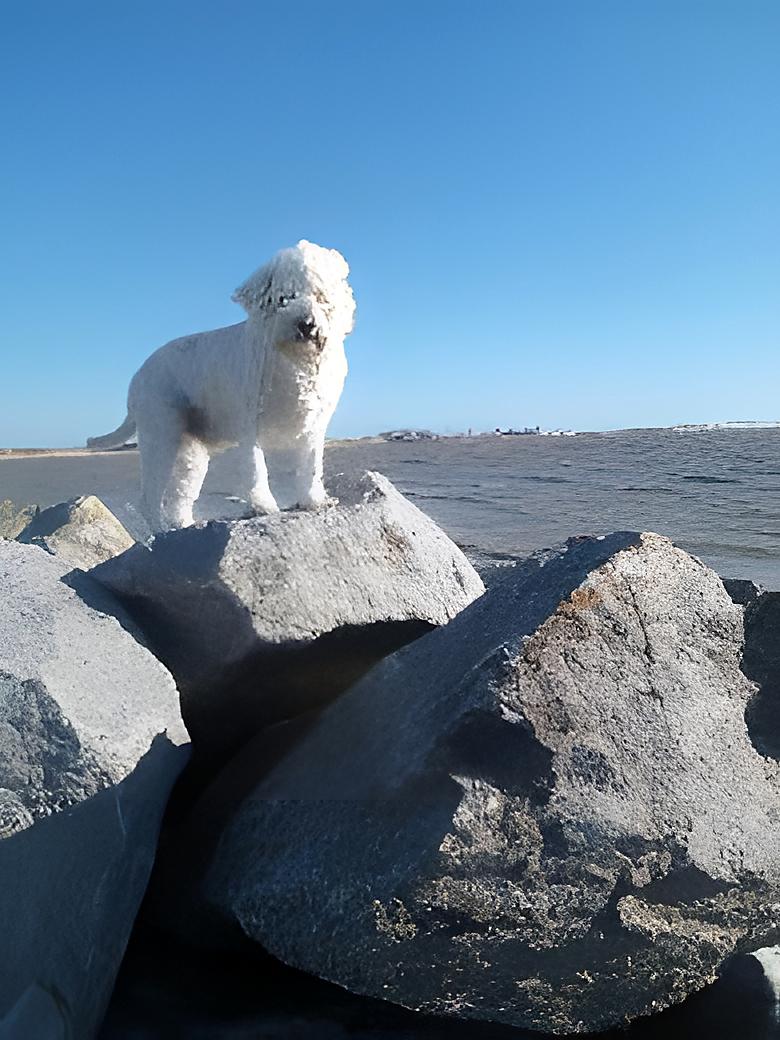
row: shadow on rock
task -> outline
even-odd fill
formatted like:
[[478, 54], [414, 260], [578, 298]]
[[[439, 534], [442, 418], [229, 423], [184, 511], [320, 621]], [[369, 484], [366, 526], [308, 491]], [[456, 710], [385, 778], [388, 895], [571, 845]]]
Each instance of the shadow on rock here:
[[[6, 947], [14, 952], [4, 960], [0, 990], [0, 1010], [9, 1010], [17, 1000], [21, 1004], [0, 1027], [0, 1035], [19, 1040], [54, 1035], [31, 1028], [38, 1013], [53, 1016], [53, 1006], [59, 1008], [65, 1036], [91, 1036], [105, 1009], [155, 857], [157, 837], [167, 792], [188, 754], [188, 747], [177, 747], [161, 734], [126, 779], [73, 807], [51, 815], [0, 841], [0, 915]], [[2, 1026], [10, 1030], [16, 1015], [25, 1031], [2, 1033]], [[38, 989], [53, 996], [51, 1000], [32, 999]]]
[[759, 690], [748, 705], [745, 717], [751, 739], [757, 750], [764, 755], [780, 761], [780, 592], [766, 592], [754, 598], [745, 608], [745, 644], [741, 669], [747, 677], [759, 685]]
[[[546, 1040], [547, 1034], [487, 1023], [461, 1022], [425, 1015], [377, 1000], [355, 996], [341, 988], [285, 966], [237, 936], [235, 950], [212, 952], [190, 947], [146, 926], [135, 931], [99, 1040]], [[677, 1008], [637, 1021], [625, 1029], [590, 1035], [596, 1040], [735, 1040], [779, 1040], [778, 1008], [765, 997], [760, 968], [745, 957], [741, 963], [713, 985], [692, 996]]]

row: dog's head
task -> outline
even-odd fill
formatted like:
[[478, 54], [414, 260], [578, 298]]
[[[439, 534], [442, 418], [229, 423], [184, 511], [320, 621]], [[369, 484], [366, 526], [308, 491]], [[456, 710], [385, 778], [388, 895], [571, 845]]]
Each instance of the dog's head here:
[[329, 343], [340, 343], [353, 328], [355, 307], [352, 291], [347, 280], [349, 266], [338, 251], [321, 247], [302, 239], [296, 246], [282, 250], [269, 262], [249, 277], [234, 293], [232, 299], [243, 307], [250, 316], [268, 322], [270, 338], [279, 346], [297, 346], [318, 353], [323, 351]]

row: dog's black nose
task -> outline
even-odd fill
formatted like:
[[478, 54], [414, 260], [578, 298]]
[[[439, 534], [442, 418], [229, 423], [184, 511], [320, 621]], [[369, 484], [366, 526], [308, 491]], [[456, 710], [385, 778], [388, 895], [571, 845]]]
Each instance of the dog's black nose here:
[[307, 339], [311, 338], [311, 336], [316, 327], [315, 322], [310, 320], [300, 320], [297, 325], [298, 331], [302, 338]]

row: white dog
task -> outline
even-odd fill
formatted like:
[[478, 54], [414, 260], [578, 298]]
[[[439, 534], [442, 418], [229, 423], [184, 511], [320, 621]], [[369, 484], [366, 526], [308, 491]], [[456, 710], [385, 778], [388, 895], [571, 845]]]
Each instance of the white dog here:
[[303, 240], [294, 247], [281, 251], [239, 287], [232, 298], [247, 310], [248, 320], [234, 326], [175, 339], [153, 353], [134, 376], [128, 392], [128, 417], [114, 433], [88, 440], [87, 446], [100, 449], [121, 446], [136, 430], [141, 457], [142, 509], [154, 530], [193, 524], [193, 505], [200, 492], [212, 453], [238, 444], [245, 474], [241, 494], [254, 514], [295, 507], [314, 509], [328, 502], [322, 478], [325, 431], [338, 402], [348, 369], [342, 342], [353, 326], [355, 304], [347, 279], [349, 268], [341, 254]]

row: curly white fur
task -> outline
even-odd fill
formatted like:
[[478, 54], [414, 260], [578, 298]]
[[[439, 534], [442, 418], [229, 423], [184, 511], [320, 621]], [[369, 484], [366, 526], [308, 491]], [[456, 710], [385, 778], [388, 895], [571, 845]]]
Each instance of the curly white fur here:
[[323, 482], [323, 450], [326, 429], [340, 397], [348, 368], [342, 342], [353, 326], [355, 305], [348, 281], [349, 266], [338, 252], [302, 240], [297, 246], [283, 250], [236, 289], [233, 299], [245, 308], [249, 319], [237, 325], [175, 339], [152, 354], [133, 377], [128, 391], [128, 417], [114, 433], [87, 441], [90, 448], [118, 447], [137, 431], [141, 459], [142, 509], [154, 530], [193, 524], [193, 506], [200, 492], [212, 453], [237, 444], [244, 464], [244, 487], [238, 489], [255, 514], [293, 507], [316, 509], [328, 501]]

